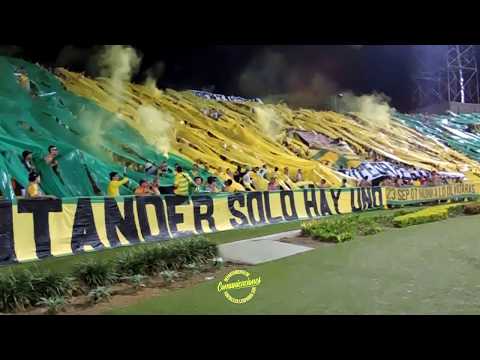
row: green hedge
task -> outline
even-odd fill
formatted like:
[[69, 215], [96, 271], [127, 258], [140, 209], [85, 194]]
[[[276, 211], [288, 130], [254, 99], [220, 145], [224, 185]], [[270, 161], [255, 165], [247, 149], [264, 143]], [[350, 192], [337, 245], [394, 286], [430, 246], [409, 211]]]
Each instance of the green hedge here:
[[0, 274], [0, 312], [11, 312], [17, 310], [23, 310], [29, 307], [50, 303], [54, 299], [70, 297], [76, 293], [91, 293], [95, 290], [138, 275], [155, 275], [167, 271], [192, 268], [193, 264], [204, 264], [217, 257], [217, 246], [202, 236], [182, 240], [172, 240], [162, 244], [158, 244], [154, 246], [134, 248], [123, 255], [111, 261], [92, 261], [80, 264], [74, 269], [72, 276], [66, 273], [42, 272], [37, 269], [33, 271], [23, 270]]
[[393, 220], [393, 224], [395, 227], [402, 228], [415, 225], [426, 223], [434, 222], [444, 220], [448, 218], [460, 215], [464, 210], [465, 204], [448, 204], [450, 205], [437, 206], [424, 209], [417, 212], [396, 217]]

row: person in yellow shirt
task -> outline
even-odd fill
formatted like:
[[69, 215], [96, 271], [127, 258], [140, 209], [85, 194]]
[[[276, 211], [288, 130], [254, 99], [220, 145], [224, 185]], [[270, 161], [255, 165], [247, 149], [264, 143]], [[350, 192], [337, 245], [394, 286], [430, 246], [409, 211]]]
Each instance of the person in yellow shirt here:
[[46, 196], [41, 190], [39, 185], [41, 181], [40, 175], [36, 173], [33, 172], [29, 174], [29, 184], [27, 188], [26, 194], [26, 198], [30, 199], [51, 198], [55, 198], [57, 197], [51, 196]]
[[120, 192], [119, 190], [121, 186], [127, 184], [130, 180], [126, 177], [120, 180], [120, 175], [116, 172], [111, 172], [110, 174], [110, 178], [111, 180], [108, 185], [107, 191], [107, 195], [111, 197], [116, 197], [120, 196]]
[[421, 183], [419, 179], [417, 177], [412, 183], [412, 185], [416, 187], [420, 187], [421, 185]]
[[239, 184], [235, 182], [230, 179], [229, 179], [225, 181], [224, 185], [223, 192], [241, 192], [246, 190]]
[[280, 176], [279, 169], [278, 167], [275, 167], [274, 170], [268, 178], [267, 176], [267, 179], [271, 179], [274, 178], [278, 180]]
[[174, 184], [174, 191], [176, 195], [187, 196], [189, 195], [189, 186], [191, 182], [193, 185], [193, 182], [188, 175], [183, 172], [183, 168], [181, 166], [177, 166], [176, 168], [176, 172]]

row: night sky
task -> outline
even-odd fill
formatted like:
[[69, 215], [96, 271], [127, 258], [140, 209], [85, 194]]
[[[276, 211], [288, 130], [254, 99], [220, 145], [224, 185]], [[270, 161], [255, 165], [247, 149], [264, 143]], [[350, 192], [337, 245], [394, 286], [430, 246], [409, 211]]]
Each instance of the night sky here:
[[[412, 85], [411, 76], [414, 69], [412, 45], [350, 46], [317, 45], [313, 46], [300, 45], [282, 46], [172, 46], [150, 46], [129, 44], [143, 54], [142, 68], [133, 81], [142, 81], [146, 70], [159, 61], [165, 65], [164, 71], [158, 82], [158, 88], [168, 87], [180, 90], [187, 89], [208, 89], [218, 93], [251, 97], [307, 91], [311, 94], [322, 93], [325, 82], [328, 92], [351, 90], [358, 95], [376, 92], [383, 93], [391, 98], [391, 104], [400, 111], [408, 111], [412, 109]], [[31, 61], [49, 65], [58, 65], [59, 55], [64, 45], [52, 46], [40, 50], [30, 47], [19, 47], [13, 54]], [[73, 55], [63, 62], [67, 63], [65, 67], [75, 71], [85, 71], [88, 58], [91, 54], [91, 46], [74, 45]], [[320, 74], [321, 81], [311, 84], [316, 74]], [[240, 80], [248, 71], [251, 77]]]

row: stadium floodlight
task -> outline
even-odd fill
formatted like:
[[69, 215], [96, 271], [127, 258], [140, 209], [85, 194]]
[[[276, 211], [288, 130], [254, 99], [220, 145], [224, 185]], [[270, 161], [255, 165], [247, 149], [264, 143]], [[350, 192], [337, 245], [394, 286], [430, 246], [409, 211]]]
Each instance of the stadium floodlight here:
[[341, 99], [342, 97], [343, 99], [344, 95], [343, 93], [338, 93], [334, 98], [335, 103], [334, 108], [335, 106], [335, 112], [339, 112], [337, 100], [337, 97]]
[[415, 64], [414, 77], [415, 85], [414, 99], [417, 107], [421, 107], [448, 102], [477, 104], [480, 103], [480, 93], [479, 88], [477, 62], [474, 45], [424, 45], [415, 47]]

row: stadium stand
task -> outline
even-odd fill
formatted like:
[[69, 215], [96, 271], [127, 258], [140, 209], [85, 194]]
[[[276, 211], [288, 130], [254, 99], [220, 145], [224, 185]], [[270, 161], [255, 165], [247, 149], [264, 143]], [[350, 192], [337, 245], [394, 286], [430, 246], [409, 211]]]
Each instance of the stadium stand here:
[[[62, 69], [55, 69], [55, 74], [39, 66], [14, 58], [0, 56], [0, 189], [6, 198], [13, 199], [16, 191], [12, 178], [23, 188], [28, 185], [28, 173], [21, 160], [23, 150], [32, 150], [35, 165], [42, 175], [42, 187], [45, 193], [65, 197], [105, 195], [111, 171], [125, 174], [132, 180], [128, 187], [122, 187], [120, 195], [131, 195], [141, 179], [147, 177], [143, 169], [147, 162], [158, 167], [166, 160], [170, 171], [178, 164], [183, 167], [192, 178], [199, 173], [205, 181], [211, 176], [217, 176], [223, 182], [231, 177], [226, 170], [234, 171], [239, 167], [252, 169], [266, 164], [271, 173], [274, 167], [279, 167], [278, 180], [281, 187], [294, 189], [319, 183], [324, 178], [329, 185], [339, 187], [344, 176], [340, 169], [357, 167], [365, 161], [382, 160], [431, 171], [464, 172], [469, 180], [477, 180], [480, 172], [478, 145], [480, 137], [467, 131], [480, 121], [479, 115], [431, 117], [432, 121], [443, 125], [437, 127], [415, 115], [395, 114], [389, 123], [379, 125], [360, 114], [341, 114], [302, 109], [294, 110], [284, 105], [266, 105], [253, 101], [242, 102], [220, 101], [199, 97], [192, 91], [161, 90], [137, 84], [123, 84], [120, 102], [108, 79], [93, 79]], [[171, 123], [170, 147], [162, 151], [155, 143], [158, 133], [141, 120], [139, 110], [146, 107], [168, 115]], [[42, 161], [51, 143], [59, 148], [59, 176]], [[160, 185], [167, 191], [173, 185], [174, 174], [173, 170], [160, 178]], [[252, 173], [257, 190], [267, 190], [269, 181]], [[279, 128], [270, 133], [262, 123], [271, 119]], [[304, 181], [295, 184], [294, 179], [298, 169], [302, 169]], [[204, 164], [203, 168], [194, 167], [195, 163]], [[284, 168], [288, 168], [288, 177], [284, 173]]]

